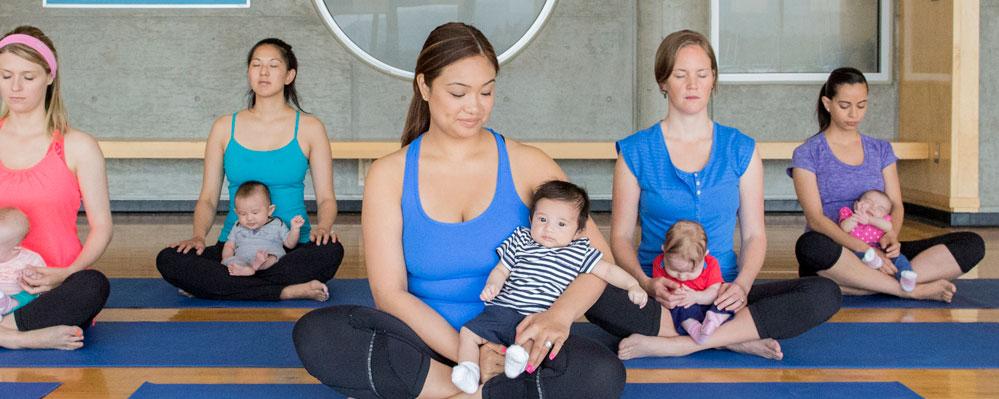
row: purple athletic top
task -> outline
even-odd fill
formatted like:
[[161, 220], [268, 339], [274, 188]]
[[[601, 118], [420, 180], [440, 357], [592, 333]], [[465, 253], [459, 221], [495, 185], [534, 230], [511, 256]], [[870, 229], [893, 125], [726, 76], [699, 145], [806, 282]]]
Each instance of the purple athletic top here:
[[883, 169], [895, 163], [897, 159], [889, 142], [861, 134], [861, 140], [864, 152], [864, 159], [861, 165], [849, 165], [839, 160], [833, 153], [824, 135], [820, 132], [807, 140], [795, 149], [790, 166], [786, 172], [791, 177], [793, 168], [799, 168], [815, 173], [824, 215], [833, 221], [838, 223], [838, 210], [843, 207], [852, 207], [852, 203], [866, 191], [874, 189], [884, 191]]

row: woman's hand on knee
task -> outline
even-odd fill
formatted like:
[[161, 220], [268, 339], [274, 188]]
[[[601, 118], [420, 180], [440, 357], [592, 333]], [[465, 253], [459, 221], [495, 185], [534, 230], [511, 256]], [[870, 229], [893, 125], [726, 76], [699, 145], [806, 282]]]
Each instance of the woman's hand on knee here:
[[533, 372], [542, 362], [547, 353], [549, 358], [554, 360], [568, 337], [572, 322], [571, 318], [567, 321], [555, 312], [549, 311], [528, 315], [517, 327], [516, 343], [526, 349], [530, 355], [528, 359], [528, 369], [529, 373]]
[[721, 310], [736, 312], [740, 310], [747, 305], [747, 294], [740, 285], [732, 283], [724, 283], [721, 286], [714, 304]]
[[32, 266], [22, 271], [20, 284], [22, 289], [31, 294], [37, 294], [49, 291], [61, 285], [70, 274], [67, 269]]
[[885, 253], [889, 258], [896, 258], [899, 256], [901, 247], [900, 241], [898, 240], [897, 235], [892, 232], [888, 232], [882, 236], [882, 238], [878, 241], [881, 247]]
[[317, 245], [324, 245], [331, 242], [335, 243], [339, 240], [336, 234], [324, 228], [316, 226], [313, 226], [310, 232], [310, 241], [314, 242]]
[[178, 253], [188, 253], [192, 249], [194, 249], [196, 254], [200, 255], [204, 252], [205, 248], [205, 242], [203, 238], [198, 237], [194, 237], [190, 239], [177, 242], [170, 245], [171, 248], [176, 248]]

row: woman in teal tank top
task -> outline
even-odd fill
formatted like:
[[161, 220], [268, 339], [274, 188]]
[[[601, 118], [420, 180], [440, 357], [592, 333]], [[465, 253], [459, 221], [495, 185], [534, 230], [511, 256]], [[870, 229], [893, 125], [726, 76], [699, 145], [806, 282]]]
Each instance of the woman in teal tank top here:
[[[205, 299], [258, 300], [309, 299], [324, 301], [330, 296], [325, 282], [333, 277], [342, 259], [343, 248], [331, 230], [337, 211], [332, 182], [332, 160], [328, 138], [322, 122], [310, 115], [302, 113], [294, 83], [297, 72], [297, 60], [289, 45], [278, 39], [264, 39], [256, 44], [247, 56], [250, 106], [245, 110], [221, 117], [215, 121], [206, 145], [204, 182], [194, 213], [194, 234], [192, 238], [178, 242], [161, 251], [157, 259], [157, 268], [166, 280], [189, 294]], [[232, 201], [239, 185], [248, 181], [259, 181], [268, 186], [275, 209], [274, 216], [288, 224], [295, 215], [306, 218], [298, 245], [271, 267], [252, 276], [230, 276], [226, 267], [221, 264], [221, 248], [236, 220], [235, 212], [230, 211], [224, 223], [218, 242], [213, 246], [206, 247], [205, 241], [214, 220], [224, 178], [229, 182], [230, 210], [236, 209]], [[304, 199], [304, 178], [310, 170], [316, 196], [318, 223], [310, 226]]]
[[[490, 44], [475, 27], [459, 23], [441, 25], [430, 34], [417, 62], [413, 97], [400, 150], [374, 162], [366, 179], [362, 217], [366, 267], [377, 309], [354, 306], [335, 306], [311, 312], [298, 321], [293, 335], [300, 358], [310, 374], [347, 396], [362, 398], [449, 397], [459, 392], [449, 377], [458, 352], [458, 326], [483, 310], [478, 296], [490, 271], [497, 263], [496, 246], [518, 226], [529, 224], [529, 202], [535, 187], [551, 179], [566, 179], [559, 166], [540, 150], [512, 141], [484, 127], [491, 113], [498, 62]], [[533, 346], [528, 362], [539, 370], [513, 379], [492, 377], [502, 370], [502, 347], [493, 343], [482, 347], [483, 398], [551, 397], [619, 397], [624, 385], [624, 365], [604, 346], [579, 336], [569, 336], [569, 325], [594, 302], [605, 284], [592, 275], [578, 277], [548, 311], [529, 316], [521, 324], [517, 342]], [[585, 234], [607, 255], [608, 246], [591, 220]], [[550, 354], [543, 342], [553, 342]]]

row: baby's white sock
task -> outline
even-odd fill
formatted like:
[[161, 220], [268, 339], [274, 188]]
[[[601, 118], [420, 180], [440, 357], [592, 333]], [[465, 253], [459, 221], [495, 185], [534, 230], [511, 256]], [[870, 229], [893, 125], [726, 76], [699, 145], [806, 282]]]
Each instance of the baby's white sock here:
[[513, 379], [520, 375], [525, 370], [529, 357], [528, 352], [522, 347], [518, 345], [513, 345], [508, 347], [505, 354], [505, 375], [509, 378]]
[[479, 386], [480, 374], [480, 368], [475, 362], [465, 361], [460, 363], [453, 368], [451, 378], [454, 385], [467, 394], [474, 394], [477, 390]]

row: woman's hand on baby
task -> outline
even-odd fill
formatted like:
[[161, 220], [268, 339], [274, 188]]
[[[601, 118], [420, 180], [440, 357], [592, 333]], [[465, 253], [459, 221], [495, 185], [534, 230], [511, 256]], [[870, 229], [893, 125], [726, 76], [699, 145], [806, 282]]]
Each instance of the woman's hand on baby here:
[[204, 252], [205, 248], [205, 243], [204, 238], [194, 237], [190, 239], [177, 242], [170, 245], [171, 248], [176, 248], [178, 253], [188, 253], [192, 249], [194, 249], [196, 254], [200, 255]]
[[526, 316], [516, 328], [516, 343], [526, 349], [530, 355], [528, 359], [528, 372], [532, 373], [539, 367], [547, 353], [549, 359], [555, 359], [569, 335], [572, 319], [565, 320], [564, 316], [550, 310]]
[[660, 304], [669, 308], [674, 306], [669, 305], [670, 297], [674, 291], [680, 288], [679, 284], [671, 280], [669, 280], [663, 277], [656, 277], [648, 280], [646, 291], [649, 295], [654, 297]]
[[57, 268], [51, 268], [36, 266], [32, 266], [22, 270], [20, 284], [22, 289], [31, 294], [37, 294], [49, 291], [54, 288], [59, 286], [68, 277], [69, 273], [67, 269]]
[[328, 243], [332, 242], [334, 243], [338, 241], [338, 237], [333, 233], [326, 229], [322, 227], [317, 226], [313, 226], [310, 232], [310, 241], [311, 241], [318, 245], [324, 245]]
[[300, 215], [296, 215], [296, 216], [292, 218], [290, 222], [292, 227], [293, 228], [298, 229], [305, 225], [305, 219]]
[[690, 288], [686, 286], [682, 286], [677, 290], [675, 292], [675, 296], [679, 298], [675, 305], [677, 307], [684, 308], [688, 307], [697, 303], [696, 293]]
[[898, 240], [897, 235], [893, 232], [888, 232], [883, 235], [879, 241], [881, 247], [885, 253], [889, 258], [896, 258], [899, 256], [901, 247], [900, 241]]
[[885, 252], [875, 248], [876, 255], [882, 258], [882, 266], [878, 270], [890, 276], [895, 276], [898, 271], [893, 262]]
[[499, 288], [489, 284], [487, 284], [483, 289], [480, 295], [480, 300], [486, 302], [490, 301], [496, 297], [499, 292]]
[[640, 285], [636, 285], [628, 290], [628, 294], [630, 301], [642, 308], [646, 306], [648, 299], [648, 295]]
[[479, 382], [484, 383], [496, 376], [504, 372], [505, 358], [504, 352], [506, 348], [502, 345], [490, 342], [487, 342], [480, 347], [479, 365], [481, 378]]

